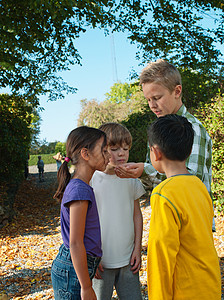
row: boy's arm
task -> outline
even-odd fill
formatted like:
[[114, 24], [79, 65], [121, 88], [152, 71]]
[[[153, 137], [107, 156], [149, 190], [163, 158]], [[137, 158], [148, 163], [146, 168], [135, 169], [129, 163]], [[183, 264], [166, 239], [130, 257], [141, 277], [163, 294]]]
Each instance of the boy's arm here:
[[174, 207], [171, 203], [157, 194], [151, 197], [151, 201], [152, 211], [151, 215], [147, 257], [147, 269], [148, 291], [149, 299], [157, 299], [161, 300], [164, 299], [169, 300], [173, 299], [174, 290], [173, 292], [174, 271], [176, 264], [176, 257], [179, 250], [180, 241], [179, 238], [179, 232], [181, 225], [178, 215]]
[[134, 201], [134, 214], [133, 218], [134, 222], [134, 226], [135, 236], [134, 247], [131, 258], [130, 263], [132, 267], [131, 268], [131, 269], [134, 275], [136, 273], [140, 270], [141, 266], [141, 252], [142, 238], [143, 224], [143, 220], [139, 202], [139, 199], [138, 199]]

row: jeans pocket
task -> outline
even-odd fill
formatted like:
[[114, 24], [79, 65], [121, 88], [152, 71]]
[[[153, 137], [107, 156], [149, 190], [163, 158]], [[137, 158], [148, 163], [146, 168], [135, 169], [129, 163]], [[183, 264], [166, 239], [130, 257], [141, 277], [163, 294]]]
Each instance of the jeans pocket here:
[[53, 285], [54, 290], [58, 290], [62, 288], [63, 289], [66, 291], [68, 286], [69, 278], [69, 274], [68, 270], [60, 268], [61, 267], [57, 266], [55, 262], [53, 262], [51, 270], [52, 285]]
[[[64, 300], [72, 300], [72, 296], [70, 292], [65, 291], [61, 289], [58, 291], [59, 298], [57, 299]], [[57, 300], [56, 297], [55, 300]]]
[[51, 272], [52, 283], [53, 287], [55, 300], [81, 300], [80, 293], [81, 288], [76, 274], [74, 269], [72, 265], [66, 264], [66, 261], [62, 262], [61, 260], [57, 259], [55, 260], [54, 260], [52, 265]]

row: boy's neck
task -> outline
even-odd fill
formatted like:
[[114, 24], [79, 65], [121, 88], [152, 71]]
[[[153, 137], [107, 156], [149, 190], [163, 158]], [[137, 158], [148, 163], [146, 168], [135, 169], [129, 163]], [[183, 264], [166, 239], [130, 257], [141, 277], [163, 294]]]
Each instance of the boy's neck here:
[[185, 160], [184, 162], [178, 161], [173, 161], [167, 160], [165, 164], [164, 162], [164, 168], [163, 168], [167, 178], [178, 175], [190, 174], [186, 167]]

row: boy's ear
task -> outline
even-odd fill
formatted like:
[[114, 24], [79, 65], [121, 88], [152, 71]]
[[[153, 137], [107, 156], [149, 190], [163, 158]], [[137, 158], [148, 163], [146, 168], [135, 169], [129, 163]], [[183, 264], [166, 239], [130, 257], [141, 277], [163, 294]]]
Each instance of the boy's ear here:
[[160, 160], [162, 156], [162, 154], [161, 150], [156, 146], [151, 147], [153, 148], [153, 150], [155, 157], [155, 161], [156, 161]]
[[182, 91], [182, 86], [181, 85], [177, 85], [175, 88], [175, 95], [178, 99], [181, 95]]
[[85, 160], [89, 160], [89, 153], [87, 148], [82, 148], [80, 153], [81, 157]]

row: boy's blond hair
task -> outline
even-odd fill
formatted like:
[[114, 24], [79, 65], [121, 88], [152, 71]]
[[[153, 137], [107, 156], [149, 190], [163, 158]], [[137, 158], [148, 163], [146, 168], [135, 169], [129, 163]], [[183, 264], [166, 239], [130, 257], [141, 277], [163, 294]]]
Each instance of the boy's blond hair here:
[[154, 82], [162, 85], [166, 88], [172, 93], [177, 85], [182, 85], [181, 76], [179, 72], [175, 66], [166, 61], [162, 59], [160, 59], [154, 62], [150, 62], [142, 71], [140, 75], [140, 86], [144, 83], [150, 83]]
[[125, 142], [129, 147], [130, 150], [132, 143], [132, 138], [131, 134], [128, 129], [124, 126], [118, 123], [113, 122], [109, 122], [100, 126], [99, 129], [105, 132], [107, 136], [108, 145], [111, 146], [119, 145], [122, 146]]

